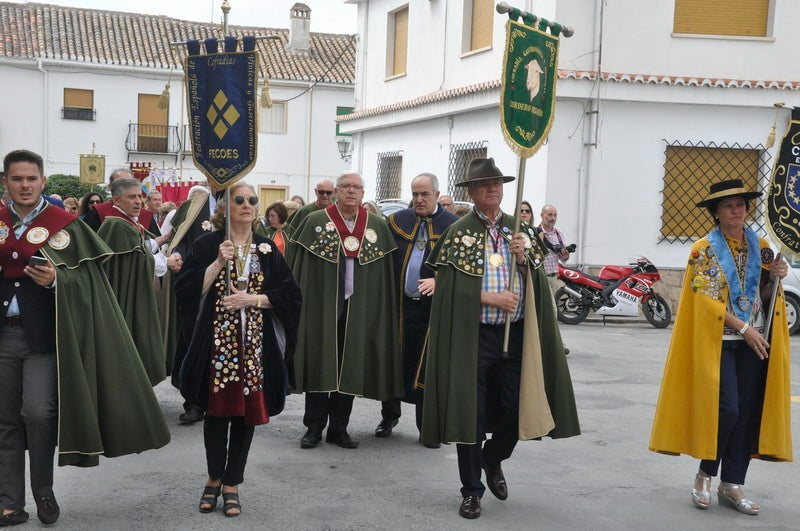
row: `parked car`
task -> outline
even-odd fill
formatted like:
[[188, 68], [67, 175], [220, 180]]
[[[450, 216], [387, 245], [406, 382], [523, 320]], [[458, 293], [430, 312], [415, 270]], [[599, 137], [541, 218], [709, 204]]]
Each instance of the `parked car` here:
[[790, 267], [787, 276], [784, 278], [782, 283], [786, 299], [786, 313], [790, 334], [796, 332], [800, 327], [800, 260], [789, 260]]
[[388, 218], [392, 214], [399, 211], [404, 209], [409, 208], [409, 204], [400, 198], [392, 198], [388, 199], [384, 199], [377, 202], [378, 207], [385, 218]]

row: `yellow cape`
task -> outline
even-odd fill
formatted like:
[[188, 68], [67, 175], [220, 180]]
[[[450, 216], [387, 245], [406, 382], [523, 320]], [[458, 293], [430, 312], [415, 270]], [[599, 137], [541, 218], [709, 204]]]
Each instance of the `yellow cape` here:
[[[703, 259], [709, 246], [708, 240], [704, 237], [693, 245], [685, 275], [671, 342], [667, 358], [649, 446], [649, 450], [670, 454], [688, 454], [699, 459], [716, 459], [717, 453], [721, 345], [728, 290], [721, 268], [715, 275], [709, 273], [709, 261]], [[783, 290], [779, 290], [774, 309], [767, 378], [757, 452], [753, 457], [769, 460], [792, 461], [790, 365], [789, 339]], [[769, 247], [765, 239], [760, 239], [760, 248]]]

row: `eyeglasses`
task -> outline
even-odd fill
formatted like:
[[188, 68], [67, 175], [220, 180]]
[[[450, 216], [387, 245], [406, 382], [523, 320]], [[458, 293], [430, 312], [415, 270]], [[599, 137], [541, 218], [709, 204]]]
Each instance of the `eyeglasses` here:
[[[244, 205], [245, 201], [245, 197], [240, 195], [236, 195], [233, 199], [236, 205]], [[246, 200], [251, 206], [255, 206], [258, 204], [259, 200], [257, 196], [249, 196]]]
[[319, 195], [331, 196], [333, 193], [333, 191], [321, 190], [315, 190], [315, 192]]
[[338, 186], [338, 189], [339, 188], [346, 191], [352, 190], [357, 191], [361, 191], [365, 188], [363, 186], [355, 184], [343, 184]]
[[102, 203], [102, 200], [98, 200], [100, 199], [96, 200], [91, 200], [87, 203], [92, 204], [97, 204]]
[[520, 213], [530, 213], [533, 212], [529, 209], [520, 209]]
[[453, 206], [453, 203], [440, 203], [441, 206]]

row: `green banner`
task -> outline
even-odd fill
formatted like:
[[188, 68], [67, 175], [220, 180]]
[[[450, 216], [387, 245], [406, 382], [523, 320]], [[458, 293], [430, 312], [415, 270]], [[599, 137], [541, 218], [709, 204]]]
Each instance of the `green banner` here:
[[554, 112], [559, 38], [539, 29], [509, 20], [506, 27], [506, 41], [500, 103], [501, 125], [504, 137], [510, 148], [521, 157], [528, 158], [535, 154], [548, 135], [551, 127]]

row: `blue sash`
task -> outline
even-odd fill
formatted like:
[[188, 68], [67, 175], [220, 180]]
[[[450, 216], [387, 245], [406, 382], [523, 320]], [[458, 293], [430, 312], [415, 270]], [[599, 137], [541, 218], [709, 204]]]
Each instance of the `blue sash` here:
[[707, 237], [722, 270], [728, 282], [731, 307], [737, 317], [748, 323], [760, 282], [761, 269], [760, 248], [758, 237], [751, 229], [743, 228], [748, 248], [748, 259], [743, 293], [737, 269], [734, 263], [733, 256], [724, 236], [718, 226], [709, 233]]

